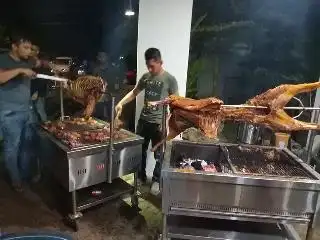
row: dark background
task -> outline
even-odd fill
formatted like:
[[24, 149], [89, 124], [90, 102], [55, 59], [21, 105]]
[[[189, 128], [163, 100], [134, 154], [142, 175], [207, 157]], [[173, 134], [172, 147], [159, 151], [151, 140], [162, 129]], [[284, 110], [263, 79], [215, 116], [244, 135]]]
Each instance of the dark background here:
[[230, 104], [238, 104], [268, 89], [284, 83], [292, 84], [318, 81], [320, 72], [320, 0], [195, 0], [193, 9], [188, 82], [188, 96], [195, 97], [217, 96]]
[[100, 50], [108, 51], [113, 57], [117, 57], [122, 54], [128, 54], [136, 46], [128, 46], [128, 44], [136, 44], [137, 17], [138, 1], [134, 0], [132, 2], [136, 15], [129, 18], [123, 15], [125, 11], [129, 6], [129, 0], [94, 0], [90, 1], [84, 0], [36, 0], [28, 1], [14, 0], [12, 1], [2, 1], [2, 6], [0, 12], [0, 25], [5, 26], [5, 34], [8, 35], [13, 31], [24, 32], [31, 36], [33, 41], [41, 47], [42, 51], [55, 55], [60, 55], [75, 56], [85, 58], [92, 58]]

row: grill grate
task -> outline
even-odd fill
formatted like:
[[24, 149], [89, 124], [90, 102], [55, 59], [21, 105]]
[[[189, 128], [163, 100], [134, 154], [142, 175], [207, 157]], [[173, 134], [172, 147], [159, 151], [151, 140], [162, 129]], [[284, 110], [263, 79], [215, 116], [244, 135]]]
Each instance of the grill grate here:
[[290, 212], [277, 209], [269, 210], [264, 210], [266, 211], [256, 209], [252, 209], [239, 207], [219, 206], [213, 204], [187, 201], [178, 201], [172, 200], [174, 201], [170, 201], [170, 207], [193, 209], [221, 212], [229, 213], [242, 214], [251, 214], [259, 216], [259, 215], [278, 216], [294, 218], [305, 218], [306, 220], [310, 219], [311, 215], [311, 214], [303, 212]]
[[233, 146], [228, 146], [223, 149], [226, 157], [230, 162], [234, 170], [237, 174], [260, 175], [266, 176], [267, 175], [272, 176], [283, 177], [306, 178], [310, 178], [309, 174], [307, 174], [301, 166], [293, 161], [287, 154], [279, 150], [275, 149], [265, 149], [253, 147]]

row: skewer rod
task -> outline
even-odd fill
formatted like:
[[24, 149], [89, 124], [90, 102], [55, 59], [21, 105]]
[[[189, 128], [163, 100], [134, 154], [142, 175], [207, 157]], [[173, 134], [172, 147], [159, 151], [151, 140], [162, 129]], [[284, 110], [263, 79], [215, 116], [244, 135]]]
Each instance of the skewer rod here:
[[[221, 107], [228, 108], [249, 108], [262, 109], [266, 109], [269, 107], [263, 106], [248, 105], [244, 104], [243, 105], [239, 104], [241, 105], [221, 105]], [[309, 110], [311, 111], [320, 110], [320, 107], [285, 107], [282, 109], [289, 110], [301, 110], [299, 111]], [[158, 102], [150, 102], [148, 103], [155, 106], [158, 105], [167, 105], [170, 103], [166, 102], [164, 102], [158, 101], [160, 102], [156, 101]]]
[[[229, 108], [253, 108], [266, 109], [269, 107], [263, 106], [246, 105], [221, 105], [222, 107]], [[320, 110], [320, 107], [284, 107], [284, 109], [289, 110]]]

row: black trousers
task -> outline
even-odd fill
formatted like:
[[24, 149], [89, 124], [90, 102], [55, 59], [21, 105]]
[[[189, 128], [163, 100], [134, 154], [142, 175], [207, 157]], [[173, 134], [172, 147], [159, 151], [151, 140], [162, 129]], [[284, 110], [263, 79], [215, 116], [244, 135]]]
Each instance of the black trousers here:
[[[152, 123], [148, 122], [144, 120], [140, 119], [138, 122], [137, 130], [137, 134], [144, 138], [144, 142], [142, 148], [142, 161], [140, 171], [138, 175], [140, 179], [144, 181], [147, 179], [146, 170], [147, 151], [149, 146], [150, 140], [153, 146], [160, 142], [162, 137], [161, 126], [160, 124]], [[153, 176], [152, 180], [158, 182], [159, 182], [160, 178], [161, 170], [161, 165], [160, 161], [161, 151], [157, 149], [154, 153], [154, 157], [156, 161], [156, 163], [155, 168], [153, 172]]]

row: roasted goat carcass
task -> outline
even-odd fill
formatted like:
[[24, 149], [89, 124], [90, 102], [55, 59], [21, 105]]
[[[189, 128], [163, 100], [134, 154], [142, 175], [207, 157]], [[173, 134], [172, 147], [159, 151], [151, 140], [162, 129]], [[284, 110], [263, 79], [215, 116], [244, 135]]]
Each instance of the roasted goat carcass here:
[[[315, 83], [292, 85], [281, 85], [257, 96], [248, 101], [247, 105], [261, 106], [266, 108], [226, 107], [223, 106], [223, 102], [216, 98], [210, 98], [198, 100], [175, 96], [171, 96], [163, 102], [169, 104], [171, 112], [167, 121], [167, 140], [172, 139], [190, 127], [196, 127], [203, 131], [206, 136], [212, 138], [216, 138], [221, 121], [228, 120], [250, 122], [250, 123], [263, 125], [274, 130], [286, 132], [304, 130], [320, 129], [320, 125], [316, 124], [308, 123], [296, 120], [290, 117], [283, 109], [288, 102], [296, 95], [300, 93], [312, 91], [320, 87], [320, 82]], [[152, 150], [158, 148], [165, 140], [155, 146]]]
[[93, 76], [83, 76], [79, 77], [75, 80], [70, 82], [66, 89], [68, 94], [76, 101], [83, 105], [85, 108], [83, 115], [86, 117], [90, 117], [92, 114], [95, 108], [96, 103], [97, 103], [102, 96], [106, 89], [106, 85], [103, 80], [102, 78]]
[[164, 141], [173, 139], [188, 128], [195, 127], [199, 128], [207, 137], [213, 138], [217, 137], [219, 127], [222, 120], [221, 110], [222, 100], [215, 98], [209, 98], [197, 100], [172, 95], [162, 103], [164, 104], [169, 104], [170, 108], [170, 114], [167, 120], [167, 138], [158, 143], [153, 147], [152, 151], [155, 151]]

